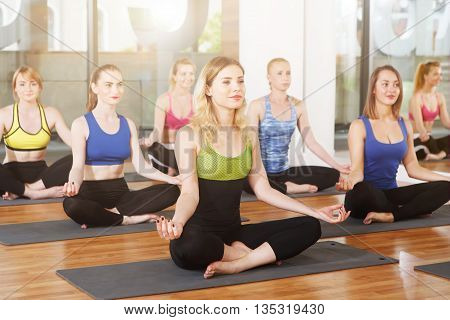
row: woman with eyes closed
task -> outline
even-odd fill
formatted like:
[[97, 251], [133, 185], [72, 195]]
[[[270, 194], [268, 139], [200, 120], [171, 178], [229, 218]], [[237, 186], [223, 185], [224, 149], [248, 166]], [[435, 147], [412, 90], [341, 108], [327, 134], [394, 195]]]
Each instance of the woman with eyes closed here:
[[[366, 224], [374, 222], [392, 222], [431, 213], [450, 200], [450, 178], [440, 175], [420, 166], [417, 160], [413, 143], [413, 130], [410, 122], [399, 116], [403, 95], [402, 80], [397, 70], [389, 65], [376, 68], [370, 78], [366, 103], [361, 118], [353, 121], [349, 130], [348, 139], [351, 161], [351, 173], [346, 177], [341, 177], [336, 188], [347, 191], [345, 199], [345, 206], [347, 210], [351, 210], [351, 216], [360, 219]], [[400, 163], [404, 165], [408, 174], [412, 178], [431, 182], [398, 187], [396, 180], [397, 171]]]
[[[154, 216], [148, 213], [162, 210], [175, 203], [179, 195], [178, 178], [166, 175], [157, 170], [143, 158], [139, 146], [136, 128], [134, 122], [116, 113], [117, 106], [123, 96], [124, 90], [122, 75], [119, 69], [113, 65], [105, 65], [96, 69], [91, 76], [87, 107], [88, 113], [74, 121], [72, 125], [72, 149], [74, 161], [68, 181], [64, 186], [64, 192], [68, 196], [63, 203], [64, 210], [68, 216], [84, 228], [91, 226], [106, 226], [135, 224], [149, 221]], [[150, 179], [164, 181], [168, 183], [151, 186], [137, 191], [130, 191], [124, 179], [124, 161], [130, 156], [134, 167], [139, 174]]]
[[[246, 129], [244, 69], [236, 60], [225, 57], [216, 57], [207, 63], [200, 75], [194, 93], [196, 113], [190, 124], [178, 131], [175, 149], [182, 181], [181, 194], [177, 202], [175, 214], [172, 221], [160, 216], [157, 221], [157, 228], [161, 237], [170, 241], [170, 250], [173, 261], [181, 268], [190, 269], [205, 269], [204, 277], [209, 278], [219, 273], [224, 274], [237, 273], [248, 269], [293, 257], [311, 246], [320, 238], [321, 230], [319, 219], [332, 223], [339, 223], [349, 217], [341, 205], [313, 209], [277, 191], [270, 186], [261, 160], [257, 135]], [[307, 216], [248, 225], [240, 225], [240, 198], [246, 177], [259, 200], [283, 209], [307, 215]]]
[[57, 161], [48, 168], [45, 159], [48, 145], [51, 139], [51, 133], [54, 128], [65, 144], [71, 146], [71, 139], [70, 132], [61, 114], [56, 108], [45, 106], [40, 103], [40, 94], [43, 88], [42, 80], [38, 72], [29, 66], [23, 66], [15, 71], [12, 82], [12, 86], [15, 103], [0, 110], [0, 131], [3, 136], [6, 154], [3, 164], [0, 164], [0, 193], [4, 200], [12, 200], [22, 196], [32, 199], [55, 198], [63, 196], [63, 186], [68, 176], [72, 163], [72, 155], [67, 156]]
[[189, 123], [194, 112], [193, 107], [191, 89], [195, 80], [195, 72], [196, 68], [192, 61], [186, 58], [180, 58], [172, 66], [169, 73], [169, 90], [158, 97], [154, 112], [154, 125], [152, 133], [146, 138], [140, 139], [140, 144], [148, 148], [149, 156], [156, 167], [167, 168], [168, 174], [172, 176], [177, 174], [177, 167], [174, 149], [175, 138], [178, 130]]
[[439, 116], [444, 127], [450, 130], [450, 117], [447, 110], [445, 96], [441, 93], [437, 91], [437, 87], [441, 81], [442, 77], [442, 73], [439, 61], [430, 61], [426, 63], [420, 63], [417, 69], [414, 81], [414, 93], [410, 100], [409, 111], [409, 117], [412, 123], [415, 134], [414, 144], [417, 156], [419, 160], [440, 160], [444, 158], [448, 155], [450, 146], [450, 135], [435, 139], [431, 134], [432, 128], [436, 118]]
[[[310, 126], [306, 107], [303, 102], [287, 94], [291, 81], [291, 71], [289, 62], [282, 58], [274, 58], [267, 64], [267, 76], [271, 91], [269, 95], [262, 97], [251, 102], [248, 109], [249, 124], [253, 128], [258, 128], [262, 159], [270, 182], [272, 187], [286, 194], [294, 193], [315, 192], [335, 185], [338, 180], [340, 173], [349, 174], [348, 166], [337, 163], [316, 140]], [[296, 127], [298, 128], [307, 147], [317, 156], [332, 167], [310, 166], [289, 167], [288, 158], [289, 145]], [[251, 188], [246, 184], [245, 191], [251, 193]]]

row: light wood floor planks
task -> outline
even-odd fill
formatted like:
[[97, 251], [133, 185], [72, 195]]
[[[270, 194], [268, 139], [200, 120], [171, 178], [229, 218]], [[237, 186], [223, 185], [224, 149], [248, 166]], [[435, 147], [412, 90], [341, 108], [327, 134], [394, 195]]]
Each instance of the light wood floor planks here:
[[[232, 286], [144, 297], [138, 299], [446, 299], [450, 298], [450, 281], [413, 270], [414, 265], [433, 263], [450, 260], [450, 226], [445, 226], [334, 238], [333, 240], [400, 259], [400, 264], [349, 270]], [[57, 276], [54, 271], [59, 269], [131, 262], [169, 257], [168, 243], [160, 239], [155, 232], [144, 233], [8, 247], [0, 245], [0, 299], [89, 299], [88, 296]], [[0, 207], [0, 224], [18, 223], [62, 219], [67, 219], [60, 204], [51, 204], [5, 207]], [[253, 222], [290, 217], [296, 214], [279, 210], [259, 202], [242, 203], [241, 213]], [[306, 204], [317, 207], [343, 202], [343, 196], [324, 196], [301, 199]], [[447, 161], [426, 164], [431, 169], [450, 172], [450, 165]], [[130, 186], [141, 187], [149, 184], [139, 183]]]

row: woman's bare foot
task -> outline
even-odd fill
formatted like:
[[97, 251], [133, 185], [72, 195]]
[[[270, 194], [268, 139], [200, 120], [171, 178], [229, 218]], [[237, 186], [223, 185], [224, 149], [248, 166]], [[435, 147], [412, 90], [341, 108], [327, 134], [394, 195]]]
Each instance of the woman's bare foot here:
[[63, 186], [56, 186], [47, 189], [39, 190], [34, 190], [27, 188], [25, 189], [24, 196], [28, 197], [28, 198], [36, 200], [37, 199], [58, 198], [64, 197]]
[[237, 268], [236, 263], [233, 261], [229, 262], [217, 261], [212, 263], [206, 268], [204, 275], [204, 278], [207, 279], [211, 278], [216, 274], [232, 274], [240, 272]]
[[373, 222], [390, 223], [394, 222], [394, 217], [392, 213], [388, 212], [369, 212], [363, 221], [364, 224], [370, 224]]
[[318, 191], [318, 187], [314, 185], [308, 184], [297, 184], [287, 181], [289, 182], [285, 182], [287, 189], [287, 193], [291, 194], [296, 193], [314, 193]]
[[82, 224], [81, 227], [83, 229], [87, 229], [87, 225], [86, 224]]
[[127, 216], [123, 216], [123, 220], [122, 225], [130, 225], [137, 224], [141, 223], [148, 222], [153, 219], [158, 219], [158, 217], [156, 215], [152, 214], [142, 214], [144, 215]]
[[252, 250], [243, 243], [239, 241], [236, 241], [232, 243], [231, 246], [232, 247], [236, 249], [240, 250], [247, 254], [251, 252]]
[[425, 161], [432, 160], [441, 160], [445, 158], [447, 156], [445, 152], [443, 151], [442, 151], [437, 154], [430, 153], [426, 155], [425, 160]]
[[19, 196], [15, 194], [7, 192], [5, 192], [2, 196], [3, 200], [14, 200], [18, 198], [19, 198]]
[[231, 261], [239, 259], [245, 256], [250, 253], [253, 250], [249, 248], [246, 245], [239, 241], [236, 241], [231, 244], [231, 246], [226, 246], [225, 248], [224, 255], [222, 261]]
[[166, 173], [170, 176], [176, 176], [177, 174], [177, 170], [173, 168], [169, 167], [168, 168], [168, 173]]

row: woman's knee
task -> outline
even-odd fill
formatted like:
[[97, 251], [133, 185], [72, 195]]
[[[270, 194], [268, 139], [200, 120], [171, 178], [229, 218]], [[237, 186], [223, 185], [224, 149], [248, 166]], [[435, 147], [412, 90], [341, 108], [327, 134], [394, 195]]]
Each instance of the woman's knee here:
[[192, 270], [205, 268], [209, 263], [223, 259], [223, 249], [224, 251], [223, 243], [220, 244], [212, 239], [207, 239], [202, 236], [183, 237], [170, 241], [170, 250], [171, 256], [176, 265], [184, 269], [188, 269]]
[[76, 222], [80, 224], [84, 224], [83, 223], [80, 219], [81, 218], [80, 216], [83, 211], [83, 207], [82, 209], [79, 202], [76, 198], [72, 198], [68, 197], [70, 198], [65, 198], [63, 202], [63, 208], [67, 216]]
[[306, 217], [302, 219], [305, 219], [307, 226], [307, 230], [310, 230], [311, 234], [311, 241], [312, 239], [314, 243], [319, 240], [322, 234], [320, 221], [318, 219], [311, 217]]
[[433, 184], [436, 191], [436, 193], [447, 195], [448, 198], [450, 198], [450, 182], [448, 181], [437, 181], [433, 182], [430, 182]]
[[170, 252], [172, 259], [177, 266], [184, 269], [198, 269], [202, 267], [198, 264], [201, 252], [201, 246], [196, 246], [201, 244], [194, 239], [190, 239], [180, 238], [181, 239], [172, 240], [170, 243]]

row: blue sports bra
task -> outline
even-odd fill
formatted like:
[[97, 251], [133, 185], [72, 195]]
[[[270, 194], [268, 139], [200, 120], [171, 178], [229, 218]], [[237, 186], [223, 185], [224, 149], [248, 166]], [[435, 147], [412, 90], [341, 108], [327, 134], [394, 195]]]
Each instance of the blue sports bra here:
[[130, 147], [130, 138], [131, 136], [129, 127], [126, 118], [118, 114], [120, 121], [119, 130], [113, 134], [109, 134], [103, 131], [96, 120], [92, 112], [89, 112], [84, 115], [89, 127], [89, 135], [86, 144], [86, 157], [85, 164], [94, 166], [99, 165], [114, 165], [123, 164], [126, 159], [130, 157], [131, 152]]
[[375, 137], [370, 121], [365, 115], [360, 117], [364, 124], [366, 132], [366, 139], [364, 147], [364, 180], [369, 182], [377, 188], [383, 190], [397, 188], [398, 186], [396, 180], [397, 170], [408, 149], [407, 142], [408, 132], [402, 117], [398, 120], [403, 136], [403, 140], [397, 143], [391, 143], [393, 144], [379, 142]]

